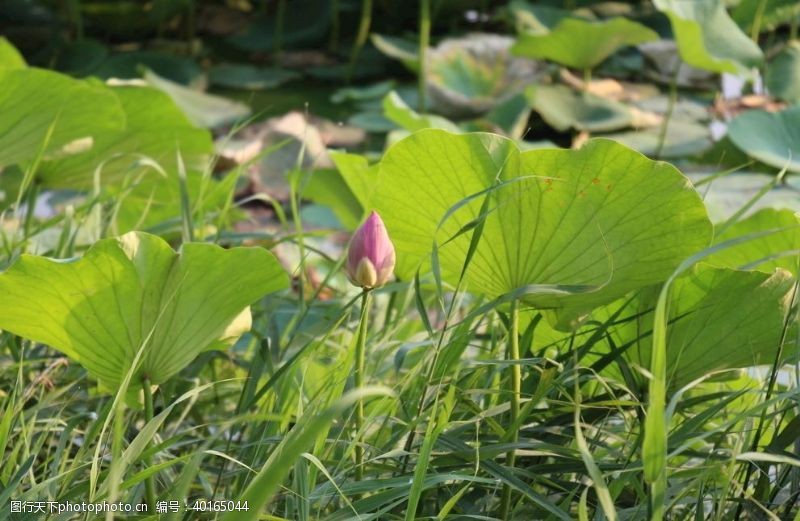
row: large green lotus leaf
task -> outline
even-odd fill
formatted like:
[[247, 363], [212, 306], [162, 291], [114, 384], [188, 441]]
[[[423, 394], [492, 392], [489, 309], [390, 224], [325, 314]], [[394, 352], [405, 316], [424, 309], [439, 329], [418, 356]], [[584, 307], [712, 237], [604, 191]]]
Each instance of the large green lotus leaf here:
[[512, 48], [512, 53], [523, 56], [550, 60], [573, 68], [590, 69], [599, 64], [620, 48], [658, 39], [658, 34], [643, 25], [620, 17], [616, 17], [605, 21], [589, 21], [576, 18], [563, 18], [551, 31], [544, 33], [523, 33]]
[[727, 13], [723, 0], [654, 0], [655, 6], [669, 17], [681, 56], [686, 63], [695, 67], [720, 73], [725, 72], [736, 74], [749, 74], [751, 69], [758, 66], [763, 61], [763, 55], [758, 45], [745, 35]]
[[728, 129], [728, 134], [735, 145], [750, 156], [778, 169], [786, 168], [793, 172], [800, 172], [800, 106], [795, 106], [776, 113], [759, 110], [750, 110], [742, 113], [731, 122]]
[[166, 170], [176, 171], [178, 152], [188, 170], [202, 170], [206, 162], [213, 152], [213, 145], [210, 133], [204, 129], [194, 126], [165, 93], [151, 87], [122, 86], [111, 89], [121, 102], [126, 118], [125, 128], [95, 136], [93, 145], [89, 150], [60, 159], [44, 162], [39, 170], [39, 176], [45, 186], [56, 188], [70, 188], [81, 189], [90, 188], [93, 184], [95, 169], [102, 164], [101, 179], [105, 184], [117, 184], [125, 174], [132, 174], [142, 170], [132, 167], [144, 157], [153, 160]]
[[751, 269], [771, 273], [780, 267], [798, 276], [798, 265], [800, 261], [800, 215], [788, 209], [781, 210], [770, 208], [765, 208], [723, 230], [723, 232], [715, 237], [715, 244], [717, 244], [748, 235], [762, 235], [741, 243], [728, 246], [705, 260], [710, 264], [737, 269]]
[[770, 61], [765, 77], [765, 82], [770, 93], [776, 97], [791, 103], [800, 101], [800, 41], [794, 41], [787, 45], [775, 58]]
[[555, 129], [562, 132], [572, 128], [594, 132], [603, 132], [617, 130], [630, 126], [632, 122], [632, 114], [628, 107], [618, 102], [607, 99], [585, 92], [577, 92], [567, 86], [559, 85], [536, 85], [527, 88], [525, 94], [531, 107], [540, 114], [546, 123]]
[[18, 69], [25, 68], [27, 65], [24, 59], [17, 49], [4, 37], [0, 36], [0, 68], [5, 69]]
[[90, 81], [77, 80], [58, 73], [34, 68], [0, 69], [0, 167], [32, 160], [40, 153], [49, 154], [59, 152], [62, 147], [79, 139], [96, 138], [107, 132], [119, 131], [125, 125], [125, 116], [118, 98], [104, 85]]
[[[456, 135], [440, 130], [422, 130], [390, 147], [380, 164], [378, 184], [371, 202], [381, 213], [397, 250], [397, 275], [407, 281], [430, 255], [434, 238], [440, 246], [438, 258], [444, 280], [454, 284], [462, 268], [470, 242], [470, 232], [448, 240], [477, 218], [483, 203], [482, 196], [465, 199], [495, 186], [481, 237], [467, 275], [468, 290], [497, 297], [530, 285], [592, 286], [595, 291], [565, 295], [530, 294], [525, 301], [540, 308], [571, 308], [568, 312], [580, 312], [612, 300], [632, 290], [666, 279], [683, 259], [709, 244], [712, 230], [701, 199], [684, 176], [670, 164], [652, 161], [619, 143], [602, 139], [591, 140], [580, 150], [542, 149], [520, 152], [512, 141], [493, 134]], [[456, 210], [442, 224], [438, 234], [436, 228], [451, 208]]]
[[[772, 363], [779, 347], [782, 329], [794, 280], [786, 270], [778, 270], [772, 273], [752, 272], [701, 265], [675, 281], [670, 292], [669, 309], [669, 324], [667, 328], [667, 367], [671, 387], [676, 388], [712, 371]], [[659, 291], [655, 287], [653, 291], [643, 291], [619, 317], [611, 335], [617, 347], [630, 345], [625, 352], [628, 360], [642, 367], [649, 367], [652, 345], [653, 308]], [[612, 304], [599, 310], [596, 315], [613, 312], [620, 307]]]
[[140, 232], [132, 232], [122, 236], [98, 241], [80, 260], [60, 261], [25, 254], [0, 277], [0, 329], [49, 345], [77, 361], [105, 386], [112, 389], [121, 383], [141, 346], [145, 345], [141, 364], [132, 377], [138, 382], [146, 374], [154, 384], [163, 382], [183, 368], [204, 350], [221, 346], [219, 341], [232, 339], [249, 329], [250, 317], [248, 306], [266, 294], [286, 288], [288, 280], [277, 260], [266, 250], [258, 248], [234, 248], [226, 250], [212, 244], [194, 243], [184, 244], [180, 253], [174, 252], [162, 238]]

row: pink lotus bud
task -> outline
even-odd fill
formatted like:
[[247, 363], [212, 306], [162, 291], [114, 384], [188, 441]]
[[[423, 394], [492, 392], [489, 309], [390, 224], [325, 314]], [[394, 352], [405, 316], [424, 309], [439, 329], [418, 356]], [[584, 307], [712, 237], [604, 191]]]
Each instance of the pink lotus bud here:
[[354, 285], [367, 289], [381, 286], [387, 282], [392, 276], [395, 264], [395, 250], [382, 220], [374, 210], [364, 223], [353, 235], [349, 249], [346, 265], [346, 271], [350, 280]]

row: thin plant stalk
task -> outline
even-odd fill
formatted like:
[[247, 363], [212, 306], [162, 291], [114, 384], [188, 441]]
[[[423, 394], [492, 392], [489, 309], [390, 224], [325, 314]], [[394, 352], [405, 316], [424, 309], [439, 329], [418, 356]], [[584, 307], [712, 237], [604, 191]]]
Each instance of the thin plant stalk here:
[[[354, 375], [354, 385], [355, 389], [363, 388], [364, 382], [365, 354], [366, 341], [368, 326], [368, 315], [371, 302], [371, 291], [368, 289], [364, 289], [362, 295], [362, 306], [356, 341], [356, 365]], [[355, 421], [355, 469], [356, 481], [361, 481], [363, 478], [363, 470], [364, 452], [363, 447], [359, 442], [359, 438], [364, 422], [364, 405], [363, 401], [360, 397], [356, 402]]]
[[426, 112], [426, 91], [427, 69], [427, 56], [430, 39], [431, 23], [430, 0], [420, 0], [419, 42], [419, 48], [418, 52], [419, 62], [418, 87], [418, 108], [420, 112]]
[[277, 54], [282, 51], [286, 8], [286, 0], [279, 0], [278, 2], [275, 23], [275, 27], [273, 39], [273, 52]]
[[360, 52], [365, 44], [368, 37], [371, 23], [372, 11], [372, 0], [362, 0], [362, 6], [360, 20], [357, 35], [351, 53], [350, 61], [347, 76], [348, 83], [352, 80]]
[[[518, 430], [516, 426], [520, 410], [521, 376], [519, 337], [519, 303], [515, 300], [511, 302], [508, 353], [507, 357], [510, 364], [510, 388], [511, 392], [509, 406], [510, 419], [509, 424], [512, 430], [508, 437], [510, 443], [514, 445], [518, 440]], [[506, 520], [510, 519], [511, 510], [512, 490], [508, 485], [504, 483], [502, 494], [500, 519]], [[512, 470], [515, 465], [515, 449], [511, 448], [506, 454], [507, 467]]]
[[328, 48], [330, 52], [336, 52], [338, 48], [340, 32], [339, 0], [331, 0], [331, 9], [330, 13], [331, 19], [331, 30]]
[[[144, 399], [145, 424], [149, 423], [154, 417], [153, 397], [149, 377], [142, 378], [142, 387]], [[156, 497], [154, 479], [152, 475], [145, 478], [145, 497], [149, 509], [154, 509]], [[143, 461], [145, 468], [150, 467], [152, 462], [150, 456], [144, 456]]]
[[751, 40], [757, 44], [759, 38], [763, 15], [767, 4], [767, 0], [760, 0], [760, 1], [754, 14], [753, 22], [751, 28]]
[[655, 159], [660, 159], [666, 140], [669, 124], [677, 99], [677, 84], [680, 67], [680, 62], [676, 67], [671, 80], [669, 88], [669, 93], [667, 109], [664, 118], [663, 122], [659, 131], [659, 136], [656, 150], [654, 156]]

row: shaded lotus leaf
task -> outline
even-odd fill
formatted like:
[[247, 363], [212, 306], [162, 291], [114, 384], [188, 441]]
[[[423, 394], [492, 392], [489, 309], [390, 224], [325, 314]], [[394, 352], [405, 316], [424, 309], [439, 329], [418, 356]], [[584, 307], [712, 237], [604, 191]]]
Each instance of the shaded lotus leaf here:
[[764, 235], [724, 248], [705, 260], [709, 264], [736, 269], [748, 269], [771, 273], [780, 268], [792, 273], [797, 277], [800, 258], [800, 213], [787, 209], [764, 208], [744, 219], [724, 229], [722, 233], [715, 237], [715, 245], [743, 236], [763, 234]]
[[[795, 176], [784, 178], [784, 182], [763, 193], [764, 188], [775, 181], [774, 169], [767, 167], [769, 173], [745, 172], [740, 171], [715, 179], [702, 188], [704, 195], [704, 201], [712, 222], [722, 222], [733, 216], [746, 205], [751, 205], [748, 215], [764, 208], [773, 208], [788, 209], [800, 213], [800, 184]], [[729, 168], [741, 169], [741, 166], [749, 160], [743, 153], [741, 158], [736, 158]], [[692, 180], [698, 180], [706, 178], [709, 174], [691, 175]], [[705, 164], [713, 164], [715, 171], [719, 169], [718, 163], [709, 161]], [[733, 153], [741, 153], [735, 146], [729, 145]], [[704, 154], [710, 155], [710, 150]]]
[[800, 172], [800, 105], [775, 113], [758, 110], [751, 110], [742, 113], [731, 122], [728, 128], [728, 134], [735, 145], [750, 156], [778, 169], [786, 168], [793, 172]]
[[560, 85], [537, 85], [529, 87], [526, 91], [526, 96], [530, 105], [543, 118], [546, 123], [555, 129], [562, 132], [572, 128], [594, 132], [604, 132], [616, 130], [630, 126], [633, 121], [630, 109], [621, 103], [600, 97], [586, 92], [576, 91], [566, 86]]
[[[303, 188], [303, 197], [316, 203], [328, 211], [329, 216], [331, 211], [342, 227], [347, 230], [354, 230], [362, 223], [364, 214], [364, 209], [343, 178], [339, 171], [332, 169], [317, 169], [308, 178]], [[323, 213], [323, 219], [320, 219], [320, 227], [332, 227], [332, 218], [325, 218]]]
[[[96, 170], [99, 166], [100, 180], [107, 185], [117, 184], [127, 175], [132, 176], [150, 167], [138, 166], [143, 158], [154, 161], [164, 170], [177, 171], [178, 153], [189, 170], [202, 170], [213, 151], [211, 136], [209, 132], [193, 125], [167, 94], [150, 87], [120, 86], [108, 89], [119, 99], [125, 115], [125, 127], [115, 131], [109, 131], [95, 136], [92, 146], [88, 150], [59, 159], [43, 162], [38, 173], [40, 179], [45, 186], [55, 188], [87, 189], [93, 186]], [[177, 184], [177, 177], [172, 180]]]
[[249, 305], [267, 294], [287, 287], [288, 279], [277, 260], [266, 250], [259, 248], [233, 248], [225, 250], [213, 244], [187, 243], [178, 254], [161, 238], [141, 232], [131, 232], [120, 237], [101, 240], [93, 245], [80, 260], [64, 261], [24, 255], [0, 276], [0, 328], [58, 350], [79, 363], [106, 388], [114, 389], [120, 385], [141, 349], [140, 365], [134, 369], [133, 381], [138, 383], [145, 375], [155, 384], [163, 382], [182, 369], [204, 350], [221, 347], [250, 329]]
[[209, 71], [209, 80], [212, 85], [242, 89], [255, 90], [270, 89], [300, 77], [300, 73], [278, 68], [266, 68], [243, 64], [224, 63], [213, 66]]
[[462, 38], [446, 39], [428, 53], [427, 87], [433, 107], [437, 112], [450, 117], [461, 118], [473, 117], [484, 114], [519, 93], [542, 74], [542, 66], [534, 61], [512, 56], [509, 51], [513, 42], [512, 38], [490, 34], [473, 34]]
[[603, 21], [589, 21], [576, 18], [563, 18], [550, 32], [539, 34], [521, 34], [510, 51], [516, 55], [553, 61], [573, 68], [590, 69], [596, 66], [622, 47], [631, 46], [658, 39], [658, 34], [645, 26], [624, 18], [618, 17]]
[[105, 61], [109, 54], [109, 49], [99, 41], [87, 38], [84, 38], [64, 45], [59, 52], [53, 68], [71, 75], [80, 76], [89, 76]]
[[347, 124], [362, 129], [367, 132], [374, 133], [384, 133], [389, 132], [397, 128], [397, 125], [387, 118], [381, 112], [373, 111], [365, 111], [354, 114], [347, 119]]
[[0, 69], [18, 69], [25, 68], [27, 65], [24, 58], [16, 48], [4, 37], [0, 36]]
[[777, 55], [770, 62], [765, 77], [765, 83], [770, 93], [774, 96], [782, 100], [792, 103], [800, 101], [800, 41], [794, 41], [789, 44]]
[[243, 104], [220, 96], [213, 95], [189, 88], [161, 77], [149, 69], [144, 76], [147, 83], [156, 88], [166, 93], [185, 114], [192, 123], [198, 126], [208, 128], [214, 128], [241, 120], [250, 114], [250, 108]]
[[377, 49], [388, 57], [401, 61], [406, 68], [413, 72], [419, 72], [419, 66], [418, 43], [414, 41], [392, 36], [373, 33], [370, 40]]
[[711, 239], [711, 226], [700, 198], [680, 171], [665, 163], [652, 161], [616, 142], [602, 139], [591, 140], [580, 150], [540, 149], [521, 152], [512, 141], [495, 135], [481, 133], [458, 135], [434, 129], [418, 132], [390, 147], [379, 166], [378, 180], [371, 202], [379, 211], [397, 248], [397, 276], [408, 281], [420, 266], [428, 262], [434, 240], [439, 244], [438, 259], [443, 280], [453, 285], [458, 279], [469, 246], [471, 233], [458, 233], [473, 226], [484, 202], [479, 193], [488, 190], [490, 212], [486, 215], [482, 234], [466, 277], [468, 291], [495, 297], [525, 288], [540, 287], [521, 298], [533, 306], [579, 312], [613, 300], [634, 289], [665, 280], [683, 259], [708, 245]]
[[394, 80], [387, 80], [377, 83], [361, 87], [346, 87], [338, 89], [330, 98], [331, 102], [336, 103], [353, 102], [360, 103], [371, 102], [375, 100], [380, 100], [395, 88], [396, 84]]
[[125, 123], [125, 115], [119, 100], [111, 90], [96, 81], [77, 80], [58, 73], [34, 68], [0, 69], [0, 167], [31, 160], [42, 152], [45, 156], [70, 153], [75, 147], [67, 146], [80, 140], [78, 148], [90, 146], [94, 138], [104, 134], [121, 130]]
[[605, 135], [605, 137], [616, 140], [648, 156], [657, 156], [661, 158], [682, 158], [699, 154], [709, 149], [712, 145], [711, 136], [707, 125], [684, 119], [671, 119], [662, 140], [662, 130], [660, 126]]
[[114, 54], [105, 59], [91, 73], [104, 79], [114, 78], [121, 79], [133, 79], [142, 77], [142, 69], [150, 70], [170, 81], [186, 85], [194, 84], [202, 75], [202, 68], [195, 60], [170, 53], [154, 51], [136, 51], [124, 53]]
[[715, 89], [718, 84], [715, 72], [692, 66], [683, 61], [680, 55], [677, 44], [674, 40], [663, 39], [658, 41], [646, 42], [638, 47], [646, 63], [645, 75], [658, 82], [669, 85], [674, 81], [678, 86], [702, 89]]
[[384, 116], [389, 120], [397, 125], [401, 128], [411, 132], [429, 128], [436, 128], [448, 130], [456, 132], [460, 130], [458, 126], [445, 118], [432, 114], [420, 114], [410, 108], [396, 92], [392, 91], [384, 98], [383, 102]]
[[505, 135], [514, 139], [521, 140], [528, 129], [528, 122], [531, 111], [531, 108], [524, 94], [518, 94], [493, 108], [485, 117], [485, 120], [492, 124]]
[[[785, 269], [768, 273], [718, 268], [701, 264], [674, 282], [669, 295], [669, 322], [667, 328], [667, 372], [670, 388], [678, 388], [712, 371], [773, 363], [779, 347], [783, 325], [789, 303], [788, 297], [794, 283], [793, 277]], [[617, 347], [627, 346], [625, 356], [629, 362], [645, 368], [649, 367], [652, 348], [653, 311], [658, 293], [657, 289], [641, 292], [622, 313], [609, 333]], [[612, 304], [600, 310], [595, 317], [602, 320], [618, 309], [619, 305]], [[607, 370], [614, 372], [617, 366], [609, 366]]]
[[795, 0], [741, 0], [732, 8], [731, 17], [750, 34], [753, 24], [758, 20], [761, 32], [774, 30], [781, 25], [788, 24], [800, 18], [800, 4]]
[[244, 50], [254, 52], [273, 52], [279, 49], [296, 48], [309, 48], [321, 45], [325, 40], [329, 30], [331, 17], [326, 14], [330, 8], [327, 0], [294, 0], [284, 16], [282, 24], [276, 24], [276, 16], [271, 12], [249, 17], [250, 23], [242, 30], [226, 39], [227, 43]]
[[681, 57], [688, 64], [698, 68], [720, 73], [725, 72], [742, 75], [750, 74], [751, 69], [758, 66], [763, 60], [763, 55], [758, 45], [745, 35], [727, 13], [723, 0], [654, 0], [655, 6], [669, 17]]
[[520, 0], [514, 0], [509, 4], [509, 9], [513, 17], [517, 33], [526, 32], [538, 34], [545, 34], [554, 28], [558, 23], [567, 18], [574, 17], [578, 14], [584, 15], [580, 18], [593, 19], [594, 15], [590, 10], [584, 9], [574, 11], [545, 5], [536, 5]]

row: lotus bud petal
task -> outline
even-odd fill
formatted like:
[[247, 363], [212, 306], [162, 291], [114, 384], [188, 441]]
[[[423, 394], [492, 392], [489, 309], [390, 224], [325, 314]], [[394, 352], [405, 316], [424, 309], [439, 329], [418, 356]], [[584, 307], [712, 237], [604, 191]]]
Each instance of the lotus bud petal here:
[[346, 266], [347, 275], [353, 284], [364, 289], [370, 289], [384, 285], [392, 276], [395, 265], [395, 250], [382, 220], [374, 210], [362, 225], [354, 234], [350, 244]]

